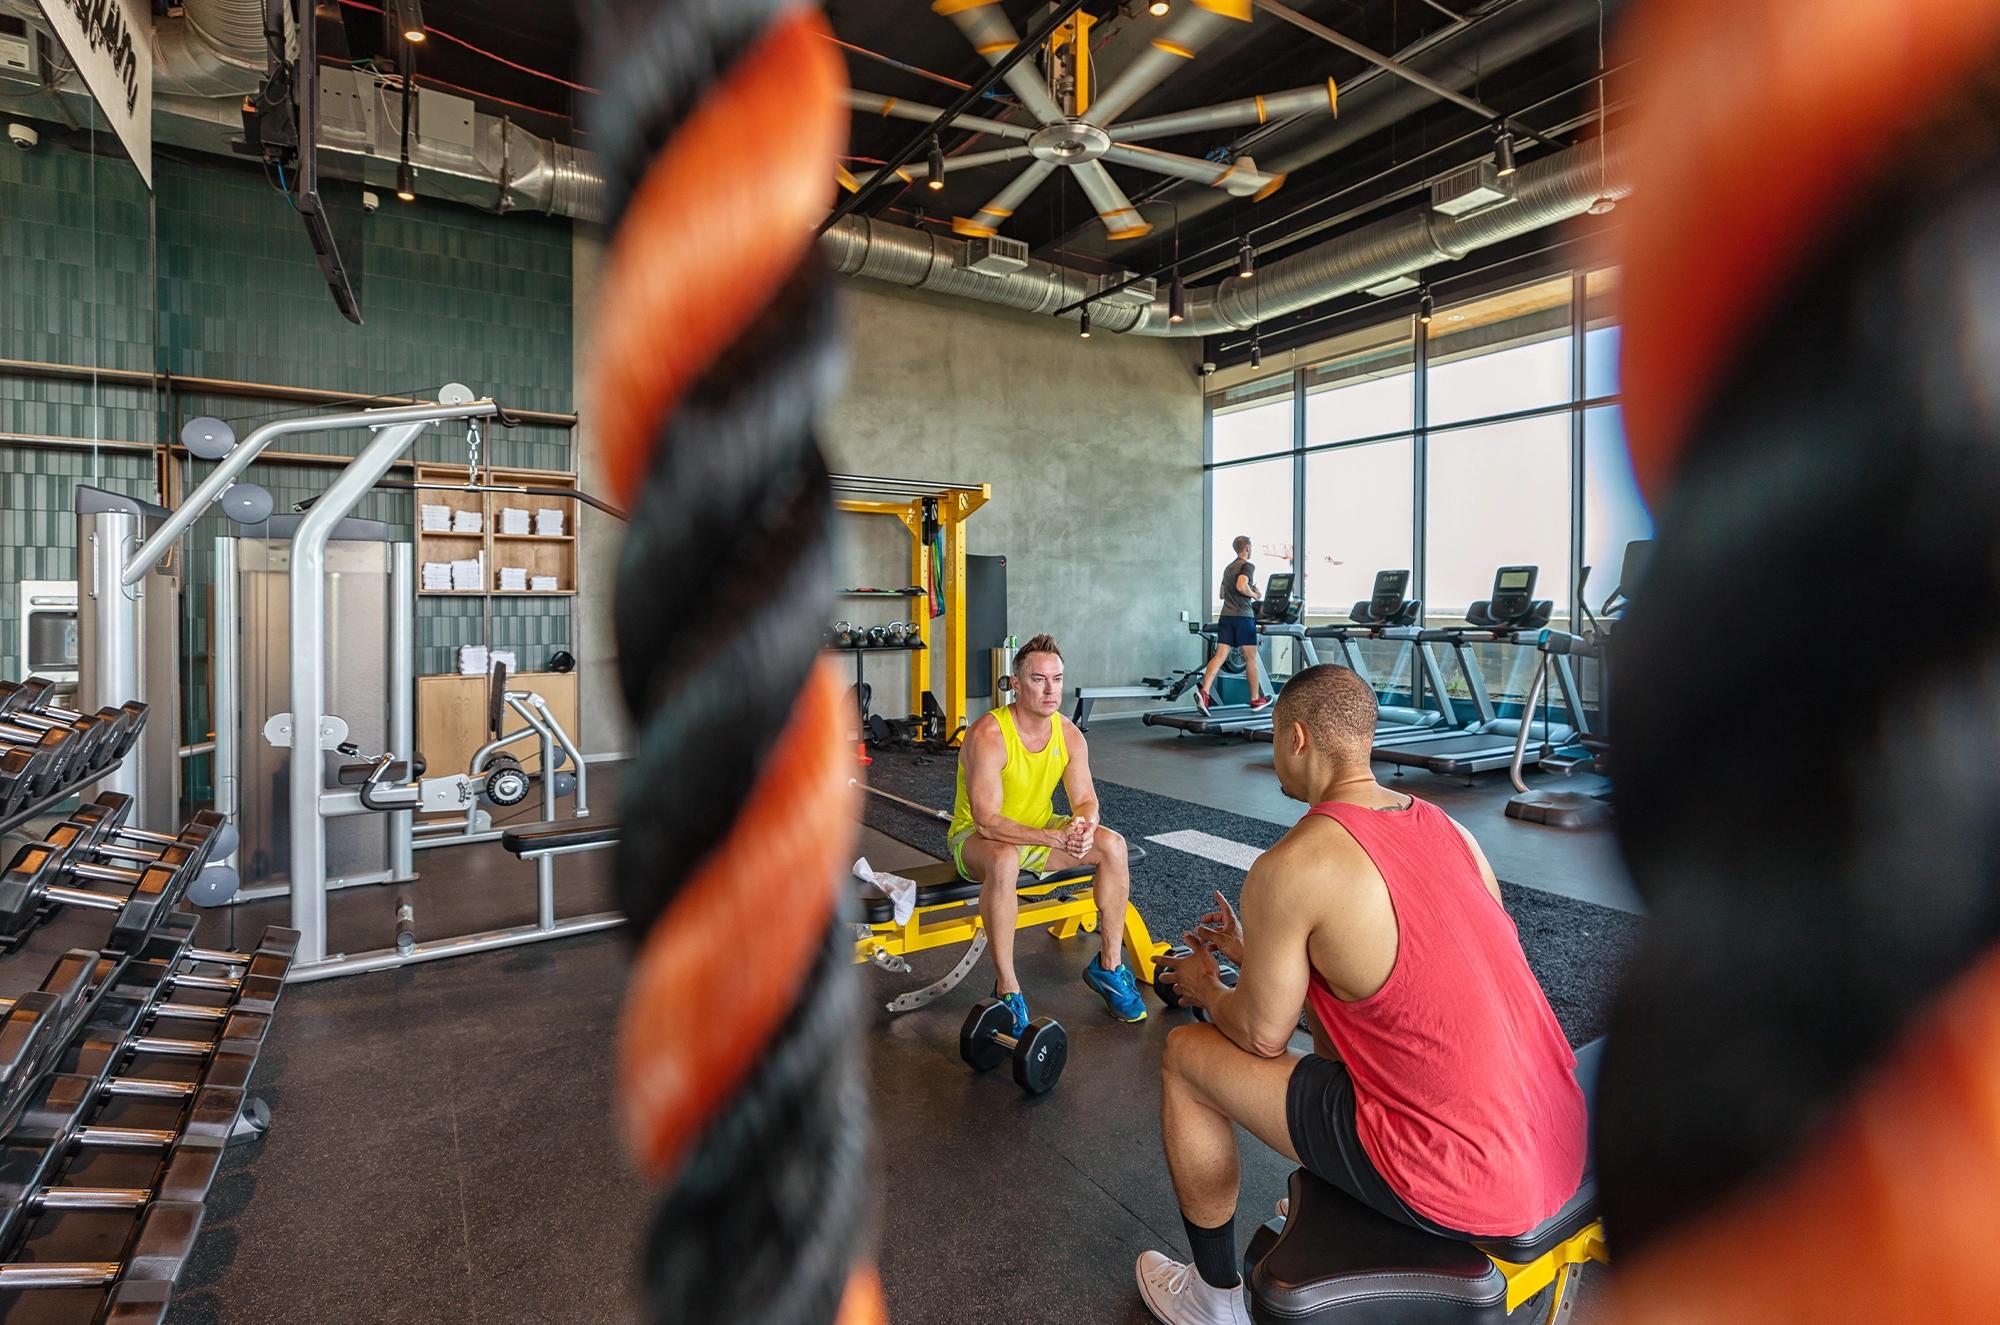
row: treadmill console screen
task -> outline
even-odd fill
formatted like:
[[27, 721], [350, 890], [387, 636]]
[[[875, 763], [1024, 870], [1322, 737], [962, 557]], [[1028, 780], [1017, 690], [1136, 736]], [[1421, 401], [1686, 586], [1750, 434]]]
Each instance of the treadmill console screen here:
[[1298, 620], [1300, 604], [1294, 599], [1295, 572], [1273, 572], [1267, 576], [1265, 593], [1257, 611], [1258, 620], [1268, 624], [1289, 624]]
[[1393, 616], [1400, 610], [1405, 600], [1411, 574], [1410, 570], [1387, 570], [1378, 572], [1371, 595], [1370, 608], [1372, 615], [1378, 619]]
[[1534, 586], [1538, 576], [1538, 566], [1510, 566], [1500, 568], [1496, 573], [1489, 608], [1493, 617], [1500, 621], [1516, 620], [1525, 616], [1532, 607]]

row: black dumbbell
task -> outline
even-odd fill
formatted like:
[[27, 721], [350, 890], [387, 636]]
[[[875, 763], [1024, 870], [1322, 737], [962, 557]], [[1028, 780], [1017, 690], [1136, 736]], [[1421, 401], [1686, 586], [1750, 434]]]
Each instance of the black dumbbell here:
[[1006, 1004], [997, 999], [981, 999], [970, 1011], [961, 1029], [961, 1058], [978, 1073], [989, 1070], [1011, 1055], [1014, 1079], [1025, 1092], [1038, 1095], [1052, 1089], [1061, 1076], [1067, 1055], [1067, 1034], [1058, 1022], [1048, 1017], [1032, 1019], [1025, 1034], [1017, 1040], [1012, 1034], [1013, 1014]]
[[27, 796], [31, 799], [39, 799], [52, 793], [73, 779], [72, 768], [83, 749], [74, 731], [69, 729], [31, 729], [0, 721], [0, 746], [38, 756], [36, 762], [26, 770], [29, 778]]
[[234, 851], [237, 838], [224, 816], [213, 810], [198, 811], [178, 835], [121, 827], [132, 799], [120, 793], [103, 793], [95, 803], [78, 807], [71, 820], [89, 828], [91, 849], [100, 856], [146, 864], [162, 859], [171, 847], [198, 845], [214, 837], [208, 853], [213, 858], [225, 857]]
[[[1178, 1009], [1188, 1006], [1180, 997], [1172, 980], [1167, 978], [1164, 972], [1158, 972], [1153, 983], [1154, 990], [1164, 1006], [1170, 1009]], [[1235, 988], [1239, 974], [1237, 968], [1218, 957], [1217, 962], [1220, 977], [1225, 986]], [[1163, 956], [1166, 960], [1178, 961], [1192, 955], [1184, 945], [1174, 945]], [[1195, 1008], [1192, 1014], [1199, 1020], [1207, 1021], [1208, 1017], [1205, 1009]]]
[[141, 701], [128, 701], [117, 708], [100, 708], [96, 715], [87, 715], [48, 702], [53, 689], [47, 681], [33, 677], [24, 683], [0, 681], [0, 721], [28, 727], [88, 725], [99, 730], [93, 742], [93, 768], [108, 767], [127, 753], [145, 725], [149, 707]]
[[[109, 948], [129, 952], [143, 942], [206, 861], [206, 851], [169, 848], [172, 859], [163, 859], [139, 872], [98, 865], [74, 858], [88, 853], [84, 827], [68, 821], [57, 826], [45, 841], [21, 848], [0, 878], [0, 935], [16, 935], [32, 925], [44, 901], [117, 912]], [[128, 893], [115, 894], [77, 888], [64, 881], [69, 879], [129, 885]]]

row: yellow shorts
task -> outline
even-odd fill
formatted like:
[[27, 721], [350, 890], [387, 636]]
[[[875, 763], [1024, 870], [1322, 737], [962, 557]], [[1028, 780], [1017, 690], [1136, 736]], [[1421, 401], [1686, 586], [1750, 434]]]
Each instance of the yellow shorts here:
[[[1046, 846], [1020, 847], [1021, 868], [1040, 877], [1051, 871], [1046, 868], [1051, 848]], [[971, 881], [962, 858], [962, 846], [978, 833], [975, 828], [951, 834], [948, 839], [953, 861], [961, 878]], [[1054, 815], [1041, 827], [1059, 829], [1065, 827], [1072, 819], [1067, 815]]]

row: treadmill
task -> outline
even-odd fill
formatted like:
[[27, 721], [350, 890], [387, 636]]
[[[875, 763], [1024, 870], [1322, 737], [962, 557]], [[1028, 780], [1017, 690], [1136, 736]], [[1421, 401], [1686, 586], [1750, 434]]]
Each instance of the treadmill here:
[[[1175, 728], [1184, 733], [1207, 735], [1269, 735], [1275, 703], [1254, 711], [1247, 705], [1213, 705], [1206, 715], [1197, 707], [1147, 712], [1141, 718], [1146, 725]], [[1260, 636], [1298, 639], [1309, 666], [1318, 656], [1300, 621], [1303, 614], [1303, 598], [1295, 592], [1296, 574], [1276, 571], [1268, 576], [1264, 594], [1255, 611], [1255, 618]], [[1212, 637], [1219, 636], [1219, 623], [1190, 624], [1190, 632]], [[1268, 691], [1274, 698], [1282, 683], [1270, 674], [1267, 665], [1265, 673]]]
[[1450, 707], [1446, 682], [1429, 645], [1420, 639], [1421, 601], [1406, 597], [1412, 573], [1408, 570], [1382, 570], [1376, 575], [1371, 598], [1354, 603], [1347, 622], [1311, 627], [1306, 630], [1307, 641], [1332, 640], [1338, 645], [1341, 663], [1374, 686], [1357, 644], [1364, 640], [1398, 641], [1415, 650], [1416, 659], [1423, 672], [1424, 686], [1435, 708], [1379, 704], [1375, 738], [1378, 744], [1458, 726], [1457, 714]]
[[1559, 655], [1551, 660], [1570, 723], [1564, 724], [1534, 719], [1529, 711], [1516, 718], [1498, 717], [1471, 647], [1476, 642], [1493, 642], [1533, 648], [1552, 615], [1552, 601], [1533, 598], [1538, 566], [1505, 566], [1497, 569], [1490, 599], [1474, 603], [1467, 612], [1468, 626], [1420, 631], [1419, 643], [1447, 643], [1454, 649], [1479, 717], [1461, 731], [1440, 731], [1377, 741], [1373, 758], [1402, 766], [1419, 767], [1440, 775], [1465, 777], [1514, 765], [1517, 740], [1525, 723], [1529, 745], [1523, 756], [1523, 767], [1539, 763], [1542, 755], [1578, 741], [1588, 730], [1569, 656]]

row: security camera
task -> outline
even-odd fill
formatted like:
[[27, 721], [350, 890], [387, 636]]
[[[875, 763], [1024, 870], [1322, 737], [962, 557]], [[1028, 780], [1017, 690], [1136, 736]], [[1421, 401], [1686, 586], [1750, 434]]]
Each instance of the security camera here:
[[366, 212], [372, 213], [378, 210], [381, 204], [379, 195], [372, 191], [363, 191], [361, 195], [362, 206]]
[[1212, 361], [1205, 361], [1200, 364], [1199, 372], [1202, 377], [1208, 377], [1214, 375], [1217, 371], [1217, 364]]
[[7, 138], [18, 148], [25, 151], [34, 148], [39, 143], [39, 135], [34, 129], [24, 123], [10, 122], [7, 127]]

